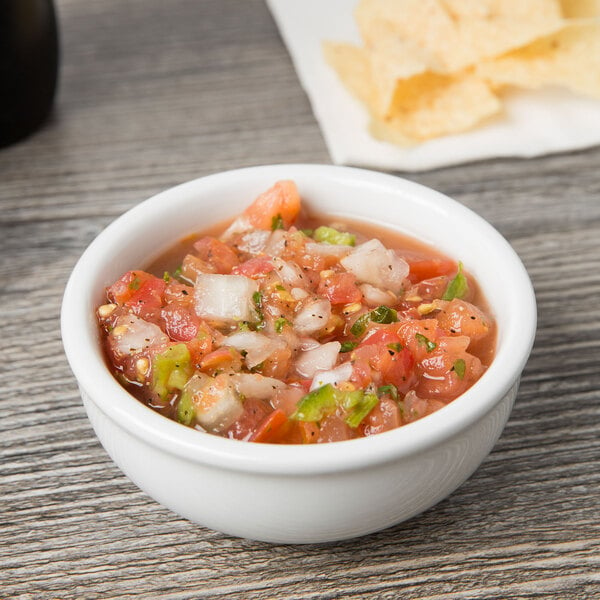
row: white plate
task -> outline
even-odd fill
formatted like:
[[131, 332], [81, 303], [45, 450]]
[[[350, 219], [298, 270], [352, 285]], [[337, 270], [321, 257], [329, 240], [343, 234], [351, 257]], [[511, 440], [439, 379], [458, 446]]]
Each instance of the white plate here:
[[368, 115], [363, 106], [348, 93], [323, 58], [320, 44], [325, 40], [359, 42], [359, 37], [353, 18], [353, 10], [358, 0], [266, 0], [290, 53], [301, 82], [309, 97], [333, 162], [339, 164], [408, 171], [417, 171], [495, 157], [529, 157], [584, 148], [600, 144], [600, 102], [555, 89], [547, 89], [533, 92], [517, 91], [506, 100], [504, 113], [487, 124], [467, 133], [435, 139], [410, 148], [402, 148], [376, 140], [368, 134]]

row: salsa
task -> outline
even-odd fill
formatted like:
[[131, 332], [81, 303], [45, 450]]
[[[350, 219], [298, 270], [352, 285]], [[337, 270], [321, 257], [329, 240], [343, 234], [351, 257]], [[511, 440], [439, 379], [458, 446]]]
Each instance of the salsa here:
[[438, 410], [462, 394], [480, 378], [493, 358], [496, 328], [476, 283], [461, 264], [397, 233], [349, 221], [306, 215], [294, 182], [278, 180], [229, 225], [187, 238], [144, 270], [128, 271], [106, 289], [106, 302], [96, 309], [106, 356], [114, 376], [141, 402], [178, 423], [215, 435], [253, 442], [299, 444], [340, 441], [381, 433], [413, 422]]

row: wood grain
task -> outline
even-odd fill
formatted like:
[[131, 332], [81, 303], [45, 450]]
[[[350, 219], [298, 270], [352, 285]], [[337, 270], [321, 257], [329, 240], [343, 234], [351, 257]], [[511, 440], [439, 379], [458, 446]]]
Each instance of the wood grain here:
[[110, 220], [146, 197], [183, 180], [235, 167], [280, 162], [330, 162], [319, 129], [268, 11], [260, 0], [101, 0], [59, 0], [62, 41], [62, 76], [55, 114], [42, 132], [0, 153], [0, 291], [2, 311], [0, 345], [0, 599], [190, 599], [194, 598], [295, 599], [371, 598], [448, 599], [529, 598], [600, 599], [600, 149], [528, 160], [495, 160], [409, 176], [456, 198], [493, 223], [520, 254], [534, 282], [539, 307], [539, 331], [514, 410], [501, 440], [476, 474], [449, 498], [417, 518], [383, 532], [349, 542], [319, 546], [275, 546], [236, 539], [192, 525], [150, 500], [120, 473], [97, 442], [87, 420], [61, 347], [58, 320], [62, 293], [69, 272], [86, 245]]

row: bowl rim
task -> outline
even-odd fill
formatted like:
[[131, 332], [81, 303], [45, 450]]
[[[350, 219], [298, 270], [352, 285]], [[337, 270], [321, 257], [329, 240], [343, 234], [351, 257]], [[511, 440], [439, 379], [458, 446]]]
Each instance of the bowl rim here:
[[[294, 474], [313, 475], [356, 470], [391, 461], [430, 449], [459, 434], [490, 412], [518, 381], [532, 348], [536, 329], [536, 303], [532, 285], [526, 270], [516, 252], [495, 228], [469, 208], [435, 190], [391, 174], [350, 167], [312, 164], [279, 164], [243, 168], [207, 175], [167, 189], [135, 205], [108, 225], [89, 245], [76, 264], [66, 285], [61, 311], [61, 332], [66, 356], [82, 392], [90, 398], [98, 409], [123, 429], [148, 443], [183, 459], [234, 471], [288, 475]], [[518, 308], [489, 369], [470, 389], [442, 409], [424, 418], [391, 431], [349, 441], [309, 445], [278, 445], [276, 453], [272, 444], [255, 444], [198, 432], [168, 419], [142, 404], [121, 387], [98, 355], [98, 340], [90, 334], [92, 321], [96, 329], [95, 315], [89, 310], [93, 278], [103, 262], [103, 249], [124, 236], [133, 224], [147, 216], [149, 210], [160, 214], [168, 200], [198, 192], [204, 193], [235, 180], [258, 176], [274, 181], [278, 179], [320, 178], [334, 183], [340, 180], [347, 184], [384, 186], [389, 193], [398, 193], [428, 207], [441, 207], [482, 232], [511, 274], [512, 287], [518, 291]]]

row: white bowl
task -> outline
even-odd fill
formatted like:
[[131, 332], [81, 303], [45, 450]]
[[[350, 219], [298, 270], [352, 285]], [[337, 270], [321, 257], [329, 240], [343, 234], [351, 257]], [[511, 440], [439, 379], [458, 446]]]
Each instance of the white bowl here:
[[[394, 176], [357, 169], [316, 165], [276, 165], [236, 170], [197, 179], [158, 194], [121, 216], [97, 237], [79, 260], [66, 287], [61, 314], [64, 349], [79, 385], [87, 413], [97, 435], [111, 458], [136, 485], [162, 504], [193, 522], [236, 536], [272, 542], [301, 543], [341, 540], [380, 530], [410, 518], [442, 500], [468, 478], [488, 454], [501, 433], [513, 405], [520, 376], [532, 347], [536, 324], [536, 306], [532, 287], [522, 263], [505, 239], [484, 220], [460, 204], [435, 191]], [[493, 363], [481, 379], [463, 395], [434, 414], [390, 432], [351, 441], [305, 446], [278, 446], [240, 442], [198, 432], [159, 415], [128, 394], [110, 374], [102, 354], [94, 310], [103, 300], [104, 288], [127, 270], [143, 267], [182, 237], [233, 216], [278, 179], [294, 179], [307, 206], [315, 211], [378, 223], [418, 238], [461, 261], [478, 280], [498, 324], [497, 348]]]

